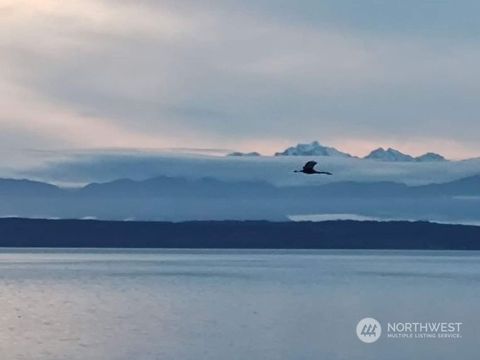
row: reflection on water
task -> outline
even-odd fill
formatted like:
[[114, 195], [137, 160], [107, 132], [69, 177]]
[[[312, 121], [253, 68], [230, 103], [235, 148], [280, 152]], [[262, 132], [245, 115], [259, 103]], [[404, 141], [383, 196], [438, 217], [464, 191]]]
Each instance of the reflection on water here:
[[[0, 359], [140, 359], [193, 359], [251, 359], [255, 360], [282, 359], [476, 359], [480, 314], [480, 254], [475, 252], [329, 251], [110, 250], [5, 249], [0, 251], [0, 296], [1, 306]], [[380, 321], [455, 321], [465, 323], [461, 340], [397, 340], [382, 338], [374, 344], [363, 344], [356, 338], [355, 327], [358, 320], [371, 315]]]

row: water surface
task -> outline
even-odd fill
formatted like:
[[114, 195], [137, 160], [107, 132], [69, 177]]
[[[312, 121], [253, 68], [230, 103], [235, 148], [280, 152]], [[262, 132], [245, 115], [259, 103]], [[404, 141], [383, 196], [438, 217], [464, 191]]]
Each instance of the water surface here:
[[[478, 359], [477, 350], [480, 331], [480, 254], [476, 252], [378, 251], [285, 251], [184, 250], [2, 249], [0, 253], [0, 302], [1, 308], [0, 359], [74, 360], [79, 359], [197, 360], [202, 359], [222, 360], [231, 359], [269, 360], [352, 359]], [[364, 344], [356, 337], [355, 328], [358, 321], [367, 316], [374, 317], [382, 323], [389, 321], [448, 321], [463, 322], [462, 338], [455, 340], [394, 340], [383, 337], [375, 344]]]

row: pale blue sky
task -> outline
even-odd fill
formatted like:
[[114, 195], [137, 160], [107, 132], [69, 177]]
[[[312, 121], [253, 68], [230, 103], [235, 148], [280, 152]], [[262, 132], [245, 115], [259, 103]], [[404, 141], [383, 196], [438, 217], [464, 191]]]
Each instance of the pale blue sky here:
[[234, 1], [72, 0], [0, 0], [0, 151], [10, 154], [27, 154], [26, 149], [47, 150], [98, 148], [169, 148], [173, 147], [220, 148], [274, 152], [292, 143], [315, 140], [361, 156], [376, 146], [392, 146], [414, 154], [435, 150], [455, 159], [480, 155], [479, 135], [480, 55], [480, 3], [476, 1], [453, 1], [255, 0]]

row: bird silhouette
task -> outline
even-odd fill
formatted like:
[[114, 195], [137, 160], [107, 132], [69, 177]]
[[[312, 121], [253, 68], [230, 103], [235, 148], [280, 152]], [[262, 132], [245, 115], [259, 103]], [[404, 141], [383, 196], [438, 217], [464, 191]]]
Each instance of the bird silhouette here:
[[295, 173], [302, 173], [310, 175], [313, 174], [333, 175], [332, 173], [324, 171], [319, 171], [315, 170], [315, 165], [317, 165], [317, 162], [313, 161], [308, 161], [304, 166], [302, 170], [294, 170]]

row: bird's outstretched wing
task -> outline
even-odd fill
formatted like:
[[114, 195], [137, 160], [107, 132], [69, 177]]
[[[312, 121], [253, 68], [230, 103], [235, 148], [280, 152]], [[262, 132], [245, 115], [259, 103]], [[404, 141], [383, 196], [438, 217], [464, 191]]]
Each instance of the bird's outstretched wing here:
[[317, 162], [313, 161], [310, 161], [306, 163], [303, 168], [304, 171], [309, 171], [314, 169], [315, 165], [317, 165]]

